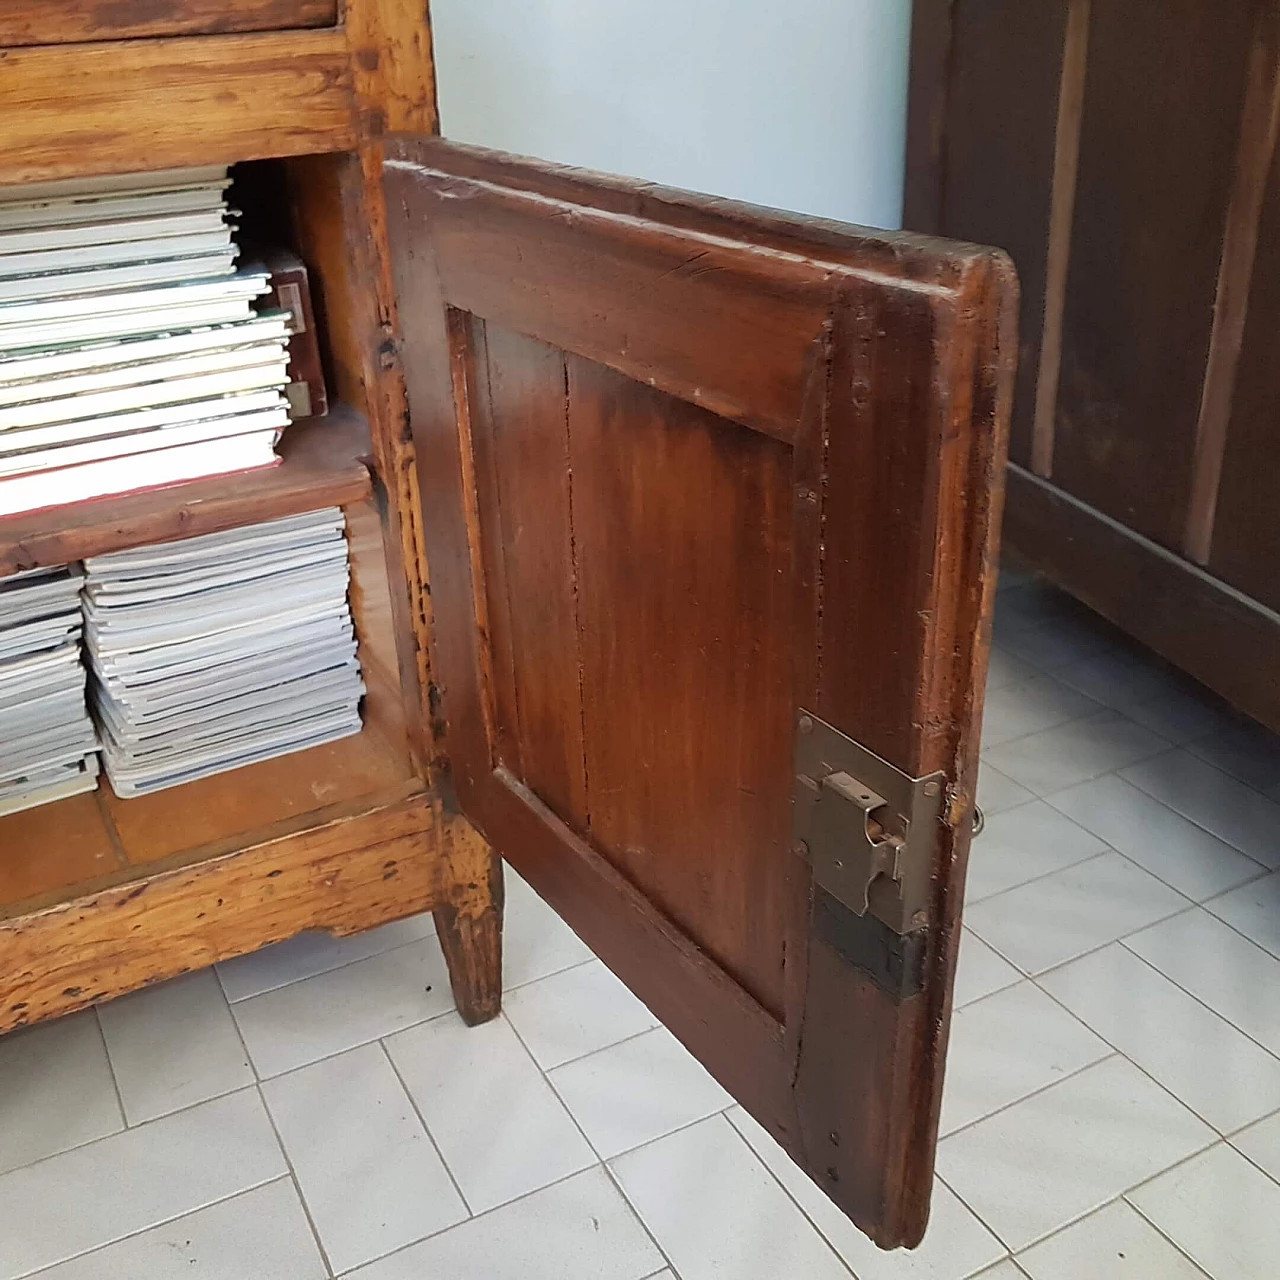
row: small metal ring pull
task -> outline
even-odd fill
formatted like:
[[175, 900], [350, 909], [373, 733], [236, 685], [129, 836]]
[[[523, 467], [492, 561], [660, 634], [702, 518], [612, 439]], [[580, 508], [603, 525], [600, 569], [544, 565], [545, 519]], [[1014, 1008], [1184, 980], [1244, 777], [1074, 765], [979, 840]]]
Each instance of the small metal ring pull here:
[[972, 836], [976, 838], [981, 835], [985, 827], [985, 815], [980, 806], [975, 805], [972, 820]]

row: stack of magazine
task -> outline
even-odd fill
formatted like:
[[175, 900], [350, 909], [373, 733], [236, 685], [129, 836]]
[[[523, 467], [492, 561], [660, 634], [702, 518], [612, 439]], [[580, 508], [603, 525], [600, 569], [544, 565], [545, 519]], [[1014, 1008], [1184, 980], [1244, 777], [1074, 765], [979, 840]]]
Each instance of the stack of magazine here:
[[31, 570], [0, 579], [0, 816], [93, 789], [98, 776], [97, 741], [86, 707], [86, 672], [81, 660], [81, 570], [66, 566]]
[[111, 553], [85, 561], [85, 638], [92, 675], [92, 697], [101, 733], [105, 768], [114, 792], [121, 797], [140, 795], [327, 742], [360, 731], [359, 701], [364, 691], [347, 597], [349, 569], [342, 511], [335, 508], [153, 547]]
[[272, 464], [278, 435], [286, 423], [288, 312], [255, 313], [252, 303], [269, 289], [266, 269], [237, 270], [224, 167], [0, 188], [0, 516]]

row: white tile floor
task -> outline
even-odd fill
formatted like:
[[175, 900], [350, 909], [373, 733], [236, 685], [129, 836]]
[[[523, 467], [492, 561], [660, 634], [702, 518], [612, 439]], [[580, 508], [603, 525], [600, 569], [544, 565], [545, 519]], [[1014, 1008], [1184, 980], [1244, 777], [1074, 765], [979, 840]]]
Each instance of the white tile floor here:
[[49, 1280], [308, 1280], [340, 1275], [367, 1280], [793, 1280], [1272, 1280], [1280, 1253], [1280, 740], [1241, 722], [1059, 594], [1009, 574], [1000, 598], [980, 797], [990, 820], [973, 853], [932, 1227], [916, 1254], [882, 1255], [857, 1233], [529, 889], [510, 878], [504, 1018], [471, 1031], [457, 1020], [429, 918], [405, 921], [354, 939], [303, 938], [77, 1016], [0, 1039], [0, 1280], [37, 1275]]

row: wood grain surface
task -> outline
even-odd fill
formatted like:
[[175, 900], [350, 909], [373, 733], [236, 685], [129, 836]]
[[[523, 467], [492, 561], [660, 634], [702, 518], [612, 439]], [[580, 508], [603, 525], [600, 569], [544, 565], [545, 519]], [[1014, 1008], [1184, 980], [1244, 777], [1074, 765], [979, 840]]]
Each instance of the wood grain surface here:
[[[447, 906], [458, 918], [477, 919], [500, 908], [495, 904], [488, 849], [465, 823], [443, 817], [426, 796], [420, 796], [191, 863], [157, 867], [144, 877], [124, 875], [113, 885], [0, 919], [0, 1032], [59, 1015], [284, 939], [308, 928], [350, 934], [422, 910]], [[473, 963], [477, 985], [495, 989], [494, 955], [481, 952]]]
[[[886, 1245], [917, 1241], [925, 1226], [985, 656], [991, 568], [1014, 353], [1012, 272], [997, 253], [842, 227], [416, 139], [390, 143], [387, 185], [409, 399], [417, 448], [451, 775], [462, 810], [866, 1231]], [[923, 911], [924, 990], [893, 989], [810, 936], [810, 875], [789, 846], [793, 725], [800, 705], [812, 707], [906, 771], [945, 769], [954, 789], [935, 850], [937, 896]], [[519, 654], [531, 644], [546, 657], [524, 670]], [[530, 541], [530, 516], [550, 515]]]
[[351, 148], [358, 138], [352, 70], [345, 34], [340, 29], [41, 47], [0, 52], [0, 185], [97, 173], [128, 172]]
[[146, 37], [268, 31], [331, 26], [338, 22], [339, 0], [6, 0], [0, 7], [0, 47], [117, 40]]
[[[1225, 8], [1206, 0], [1177, 0], [1145, 11], [1119, 0], [1048, 0], [1040, 5], [1008, 5], [1001, 0], [928, 0], [913, 9], [913, 58], [907, 188], [909, 220], [937, 232], [999, 244], [1010, 250], [1023, 280], [1022, 361], [1012, 434], [1012, 458], [1052, 483], [1045, 490], [1018, 476], [1010, 495], [1010, 541], [1020, 556], [1249, 713], [1275, 724], [1271, 669], [1244, 670], [1280, 642], [1280, 632], [1266, 640], [1280, 606], [1280, 527], [1271, 460], [1279, 388], [1272, 354], [1277, 316], [1277, 141], [1280, 137], [1280, 1], [1250, 0]], [[1104, 564], [1083, 551], [1114, 547], [1115, 562]], [[1199, 640], [1189, 634], [1193, 617], [1204, 630]]]

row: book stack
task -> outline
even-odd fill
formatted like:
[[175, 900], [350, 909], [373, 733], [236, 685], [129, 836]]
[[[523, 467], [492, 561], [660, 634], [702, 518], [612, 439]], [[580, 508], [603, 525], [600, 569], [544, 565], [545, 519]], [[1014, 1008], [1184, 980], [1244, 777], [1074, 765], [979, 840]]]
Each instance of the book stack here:
[[78, 568], [65, 566], [27, 571], [0, 579], [0, 816], [95, 788], [98, 772], [97, 739], [86, 708], [86, 672], [81, 660], [80, 643], [82, 620], [80, 594], [82, 575]]
[[327, 742], [360, 731], [359, 702], [364, 691], [348, 599], [349, 567], [342, 511], [335, 508], [154, 547], [127, 550], [89, 559], [85, 564], [85, 638], [92, 675], [92, 699], [101, 732], [105, 770], [118, 797], [140, 795]]
[[271, 464], [278, 435], [288, 421], [286, 398], [289, 322], [285, 311], [255, 313], [252, 301], [269, 291], [267, 270], [238, 270], [227, 199], [228, 170], [217, 167], [0, 189], [0, 516]]

